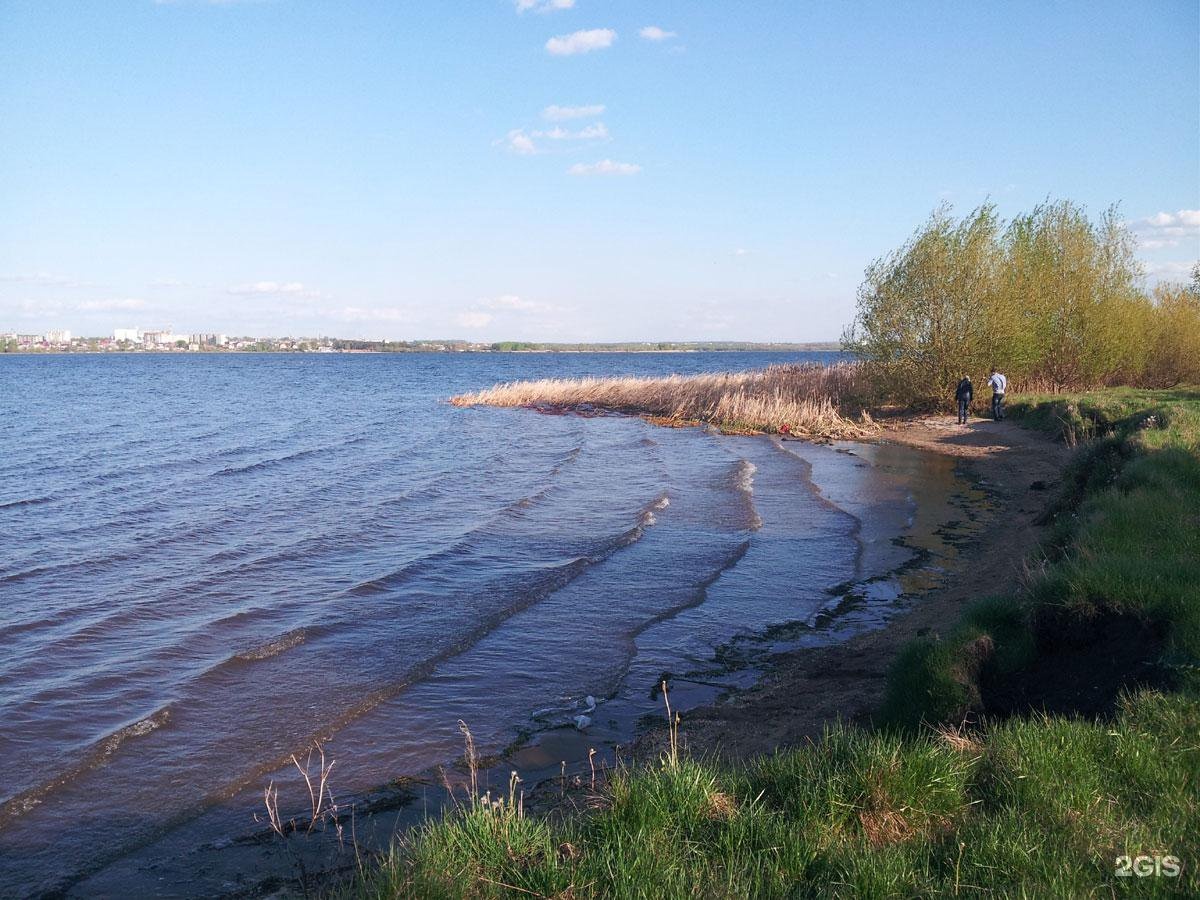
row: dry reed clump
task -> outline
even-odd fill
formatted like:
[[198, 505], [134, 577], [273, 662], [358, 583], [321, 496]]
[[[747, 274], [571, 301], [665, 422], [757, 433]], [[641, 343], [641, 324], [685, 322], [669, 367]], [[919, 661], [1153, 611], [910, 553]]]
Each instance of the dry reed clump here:
[[978, 757], [983, 754], [983, 746], [977, 736], [971, 733], [964, 727], [946, 724], [937, 727], [934, 733], [940, 742], [956, 752], [966, 755]]
[[644, 416], [657, 424], [708, 423], [729, 431], [780, 433], [832, 438], [862, 437], [875, 432], [875, 425], [864, 412], [856, 422], [841, 412], [865, 393], [865, 382], [859, 366], [850, 362], [833, 365], [780, 365], [757, 371], [680, 376], [549, 379], [501, 384], [485, 390], [452, 398], [455, 406], [525, 407], [559, 411], [607, 411]]

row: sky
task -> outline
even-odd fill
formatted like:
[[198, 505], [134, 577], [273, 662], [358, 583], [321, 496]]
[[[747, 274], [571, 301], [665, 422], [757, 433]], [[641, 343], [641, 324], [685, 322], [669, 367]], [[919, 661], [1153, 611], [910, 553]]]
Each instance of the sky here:
[[1096, 214], [1115, 203], [1138, 239], [1148, 281], [1184, 278], [1200, 253], [1200, 3], [1187, 2], [800, 2], [796, 0], [405, 0], [0, 0], [0, 332], [108, 334], [117, 327], [271, 336], [322, 335], [362, 338], [574, 341], [699, 340], [806, 341], [836, 339], [853, 314], [855, 291], [869, 262], [897, 247], [944, 201], [961, 214], [990, 199], [1008, 217], [1049, 198], [1075, 200]]

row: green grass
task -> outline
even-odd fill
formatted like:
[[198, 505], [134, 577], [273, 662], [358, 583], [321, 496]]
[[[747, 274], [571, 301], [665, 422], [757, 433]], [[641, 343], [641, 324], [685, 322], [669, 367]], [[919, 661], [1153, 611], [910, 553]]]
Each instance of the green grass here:
[[[562, 821], [527, 816], [513, 803], [469, 805], [407, 836], [345, 892], [354, 897], [669, 897], [1158, 896], [1196, 894], [1200, 884], [1200, 692], [1195, 677], [1200, 638], [1200, 391], [1119, 391], [1069, 397], [1015, 398], [1010, 413], [1031, 426], [1091, 442], [1065, 477], [1054, 537], [1027, 589], [1018, 596], [986, 598], [968, 608], [952, 635], [911, 645], [895, 664], [880, 730], [834, 726], [819, 743], [736, 766], [670, 756], [654, 767], [620, 770], [599, 791], [596, 810]], [[980, 700], [979, 679], [1012, 677], [1036, 658], [1048, 636], [1038, 630], [1118, 613], [1144, 621], [1166, 634], [1166, 663], [1179, 673], [1172, 689], [1125, 694], [1110, 721], [1035, 716], [981, 724], [966, 732], [934, 723], [957, 721]], [[1185, 867], [1178, 878], [1116, 876], [1117, 856], [1176, 855]]]
[[979, 683], [984, 676], [1002, 678], [1030, 663], [1039, 643], [1053, 642], [1056, 631], [1073, 622], [1091, 622], [1100, 617], [1128, 617], [1166, 635], [1167, 653], [1161, 662], [1172, 669], [1179, 680], [1195, 687], [1200, 656], [1200, 390], [1184, 388], [1167, 391], [1116, 389], [1088, 394], [1020, 397], [1010, 404], [1010, 416], [1030, 427], [1061, 435], [1068, 441], [1087, 440], [1064, 473], [1063, 487], [1050, 508], [1054, 519], [1049, 542], [1032, 568], [1037, 573], [1020, 595], [993, 598], [968, 609], [958, 627], [943, 639], [917, 642], [903, 651], [892, 672], [882, 718], [893, 726], [913, 728], [928, 722], [955, 722], [981, 707]]

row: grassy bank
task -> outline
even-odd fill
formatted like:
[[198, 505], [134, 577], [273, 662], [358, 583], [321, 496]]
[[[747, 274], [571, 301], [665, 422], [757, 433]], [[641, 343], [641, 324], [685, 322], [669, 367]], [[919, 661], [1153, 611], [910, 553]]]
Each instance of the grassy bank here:
[[[407, 837], [347, 891], [353, 896], [510, 897], [807, 896], [1085, 896], [1195, 894], [1200, 854], [1200, 396], [1200, 391], [1105, 391], [1091, 395], [1013, 398], [1011, 416], [1084, 445], [1048, 513], [1051, 535], [1017, 595], [981, 599], [952, 633], [911, 645], [894, 667], [883, 723], [876, 731], [833, 726], [820, 743], [734, 767], [667, 754], [656, 766], [620, 771], [596, 789], [587, 814], [556, 820], [525, 815], [517, 798], [477, 800]], [[1059, 715], [1033, 713], [1044, 705], [1063, 707]], [[1135, 873], [1170, 871], [1180, 859], [1181, 875]], [[1129, 856], [1129, 877], [1117, 874]]]
[[866, 394], [860, 367], [852, 364], [827, 365], [778, 365], [759, 371], [682, 376], [549, 379], [502, 384], [479, 392], [454, 397], [451, 402], [459, 406], [484, 405], [578, 411], [610, 411], [643, 416], [678, 424], [704, 422], [726, 430], [776, 433], [781, 431], [812, 436], [853, 438], [872, 433], [874, 426], [861, 410], [860, 398]]

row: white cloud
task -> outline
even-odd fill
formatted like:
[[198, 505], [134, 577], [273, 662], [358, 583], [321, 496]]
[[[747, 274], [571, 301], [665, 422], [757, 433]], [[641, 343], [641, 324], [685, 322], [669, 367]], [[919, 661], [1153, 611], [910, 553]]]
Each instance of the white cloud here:
[[493, 146], [503, 146], [510, 152], [519, 155], [533, 155], [537, 153], [538, 149], [531, 137], [522, 129], [513, 129], [503, 138], [493, 142]]
[[493, 142], [493, 146], [502, 146], [510, 152], [519, 155], [535, 155], [542, 152], [534, 139], [557, 141], [574, 141], [607, 140], [610, 134], [603, 122], [596, 122], [577, 131], [572, 131], [559, 126], [546, 130], [537, 130], [529, 133], [520, 128], [511, 130], [506, 136]]
[[488, 313], [476, 311], [468, 311], [460, 313], [456, 316], [456, 321], [461, 327], [474, 329], [486, 327], [495, 317]]
[[734, 250], [734, 255], [738, 257], [744, 257], [749, 255], [750, 251], [744, 248], [738, 248]]
[[326, 310], [322, 312], [324, 316], [342, 321], [353, 322], [412, 322], [414, 318], [409, 310], [395, 307], [367, 307], [347, 306], [339, 308]]
[[1164, 211], [1132, 223], [1132, 229], [1142, 249], [1159, 249], [1179, 246], [1186, 239], [1191, 246], [1196, 246], [1195, 241], [1200, 238], [1200, 210], [1181, 209], [1173, 213]]
[[532, 10], [543, 13], [562, 10], [570, 9], [574, 7], [575, 0], [515, 0], [516, 12], [521, 13]]
[[689, 310], [680, 323], [680, 327], [693, 335], [698, 329], [701, 336], [727, 332], [738, 320], [738, 316], [724, 304], [711, 300], [705, 301]]
[[541, 116], [548, 121], [562, 121], [580, 118], [589, 118], [601, 115], [606, 111], [606, 106], [602, 104], [593, 105], [567, 106], [551, 105], [544, 108]]
[[0, 282], [25, 284], [61, 288], [77, 288], [93, 286], [90, 283], [42, 272], [30, 273], [4, 275], [0, 276]]
[[150, 308], [145, 300], [134, 298], [112, 298], [75, 301], [66, 301], [56, 298], [25, 298], [17, 304], [24, 314], [31, 317], [69, 312], [94, 313], [127, 310], [140, 310]]
[[676, 37], [677, 33], [665, 30], [660, 27], [651, 25], [641, 28], [639, 32], [641, 38], [654, 42], [661, 42]]
[[1191, 210], [1183, 209], [1175, 213], [1161, 212], [1145, 220], [1150, 225], [1157, 227], [1183, 227], [1200, 228], [1200, 210]]
[[155, 5], [197, 5], [226, 6], [242, 4], [268, 2], [268, 0], [153, 0]]
[[571, 34], [554, 37], [546, 42], [545, 48], [551, 55], [564, 56], [580, 54], [610, 47], [617, 38], [617, 33], [611, 29], [593, 29], [577, 31]]
[[495, 311], [540, 312], [547, 312], [556, 310], [552, 305], [523, 298], [517, 295], [510, 294], [491, 298], [485, 298], [479, 301], [477, 305]]
[[549, 130], [532, 132], [533, 137], [551, 140], [606, 140], [611, 136], [603, 122], [596, 122], [577, 131], [571, 131], [558, 126]]
[[561, 308], [549, 303], [528, 299], [512, 293], [493, 297], [482, 298], [478, 300], [468, 309], [456, 315], [455, 320], [461, 327], [475, 329], [484, 328], [501, 318], [509, 318], [513, 315], [525, 317], [537, 317], [562, 312]]
[[114, 299], [88, 300], [77, 303], [74, 308], [79, 311], [90, 312], [128, 310], [140, 310], [148, 308], [146, 301], [136, 298], [116, 298]]
[[1158, 280], [1172, 280], [1188, 278], [1197, 262], [1193, 261], [1170, 261], [1145, 263], [1146, 274]]
[[227, 293], [234, 295], [289, 295], [313, 297], [318, 296], [319, 292], [306, 290], [304, 285], [299, 282], [290, 282], [260, 281], [258, 282], [232, 286], [227, 289]]
[[575, 176], [612, 175], [628, 176], [637, 174], [642, 170], [640, 165], [613, 161], [608, 158], [599, 162], [590, 164], [577, 163], [568, 169], [568, 173]]

